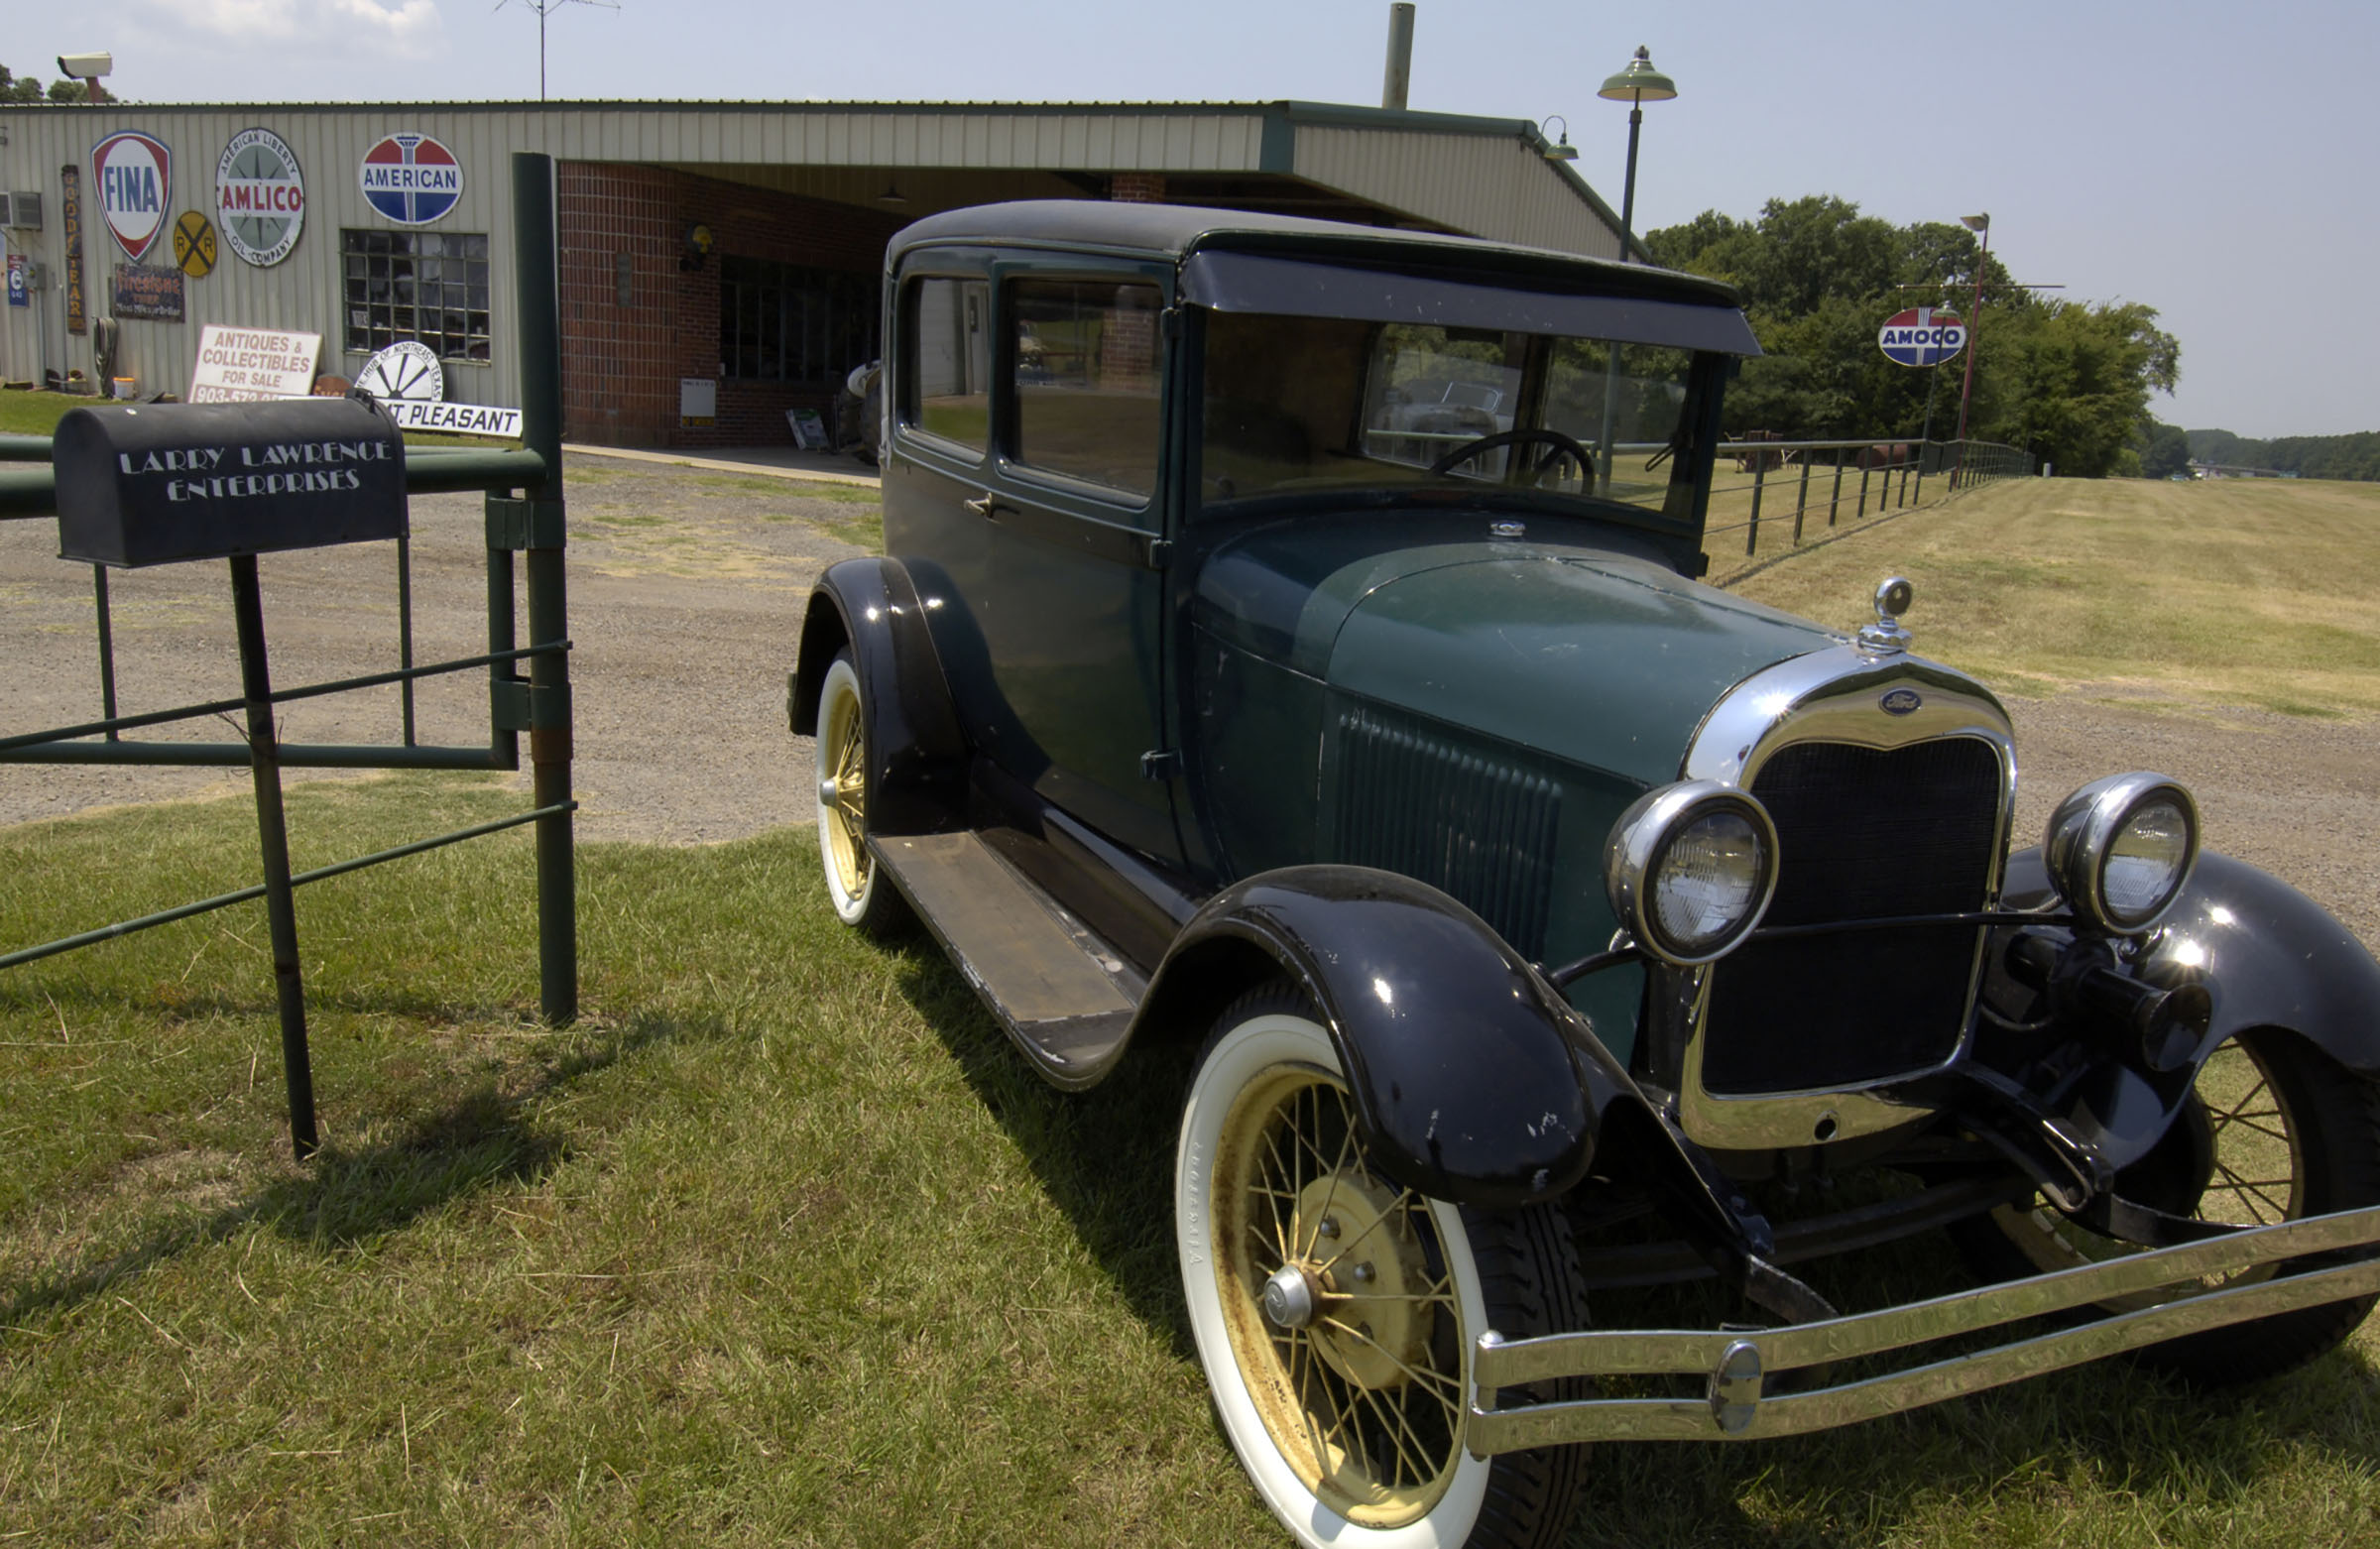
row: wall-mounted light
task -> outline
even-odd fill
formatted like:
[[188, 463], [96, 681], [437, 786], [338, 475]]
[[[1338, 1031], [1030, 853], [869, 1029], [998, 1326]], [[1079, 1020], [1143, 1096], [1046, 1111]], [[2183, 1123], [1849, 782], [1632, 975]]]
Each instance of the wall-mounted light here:
[[1540, 135], [1542, 140], [1544, 126], [1559, 121], [1562, 125], [1559, 141], [1543, 146], [1542, 155], [1550, 161], [1569, 162], [1577, 160], [1579, 152], [1567, 139], [1567, 119], [1558, 114], [1548, 116], [1540, 122]]
[[893, 207], [905, 206], [908, 200], [899, 190], [896, 183], [889, 183], [886, 191], [877, 196], [877, 202]]
[[683, 234], [679, 266], [680, 272], [694, 272], [704, 268], [715, 244], [714, 234], [706, 224], [692, 223], [687, 226]]

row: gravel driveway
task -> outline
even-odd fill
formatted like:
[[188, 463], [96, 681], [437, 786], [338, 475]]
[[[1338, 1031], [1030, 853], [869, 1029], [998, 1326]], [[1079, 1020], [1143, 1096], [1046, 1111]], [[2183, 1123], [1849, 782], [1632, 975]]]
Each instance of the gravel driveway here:
[[[806, 589], [824, 563], [862, 551], [871, 508], [813, 483], [576, 455], [569, 460], [570, 621], [581, 838], [709, 843], [810, 818], [805, 747], [788, 739], [782, 699]], [[2272, 870], [2331, 908], [2376, 951], [2380, 936], [2380, 723], [2316, 722], [2247, 709], [2127, 705], [2119, 689], [2083, 685], [2052, 699], [2012, 699], [2021, 760], [2018, 835], [2030, 843], [2058, 798], [2082, 780], [2126, 768], [2158, 769], [2190, 782], [2202, 802], [2210, 846]], [[99, 717], [89, 568], [57, 559], [53, 523], [0, 521], [0, 736]], [[285, 685], [388, 669], [398, 661], [394, 550], [376, 545], [266, 556], [261, 562], [275, 679]], [[225, 566], [207, 562], [112, 575], [121, 703], [125, 714], [238, 693]], [[484, 651], [485, 589], [480, 497], [426, 497], [414, 502], [416, 658], [424, 663]], [[53, 816], [114, 803], [247, 788], [245, 772], [0, 766], [0, 824]], [[288, 706], [284, 737], [300, 742], [396, 741], [399, 698], [392, 688]], [[471, 743], [485, 739], [485, 686], [472, 674], [423, 686], [418, 708], [421, 741]], [[228, 740], [237, 734], [218, 727], [146, 734]]]

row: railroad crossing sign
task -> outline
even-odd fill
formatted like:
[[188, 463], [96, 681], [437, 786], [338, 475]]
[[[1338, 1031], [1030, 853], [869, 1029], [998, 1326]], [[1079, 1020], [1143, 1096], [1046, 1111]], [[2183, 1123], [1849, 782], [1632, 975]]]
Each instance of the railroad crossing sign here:
[[1902, 309], [1885, 320], [1878, 333], [1878, 345], [1890, 360], [1906, 366], [1919, 367], [1940, 365], [1959, 356], [1967, 340], [1967, 328], [1955, 313], [1931, 307]]
[[218, 253], [217, 235], [214, 227], [204, 214], [195, 210], [186, 210], [179, 215], [173, 230], [173, 249], [176, 261], [183, 273], [192, 279], [205, 278], [216, 265]]

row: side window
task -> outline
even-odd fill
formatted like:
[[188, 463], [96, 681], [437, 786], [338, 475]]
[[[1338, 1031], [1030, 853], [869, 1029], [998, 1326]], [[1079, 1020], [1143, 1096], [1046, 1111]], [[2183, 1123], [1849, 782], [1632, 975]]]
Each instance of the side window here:
[[1155, 286], [1107, 282], [1019, 281], [1012, 290], [1017, 462], [1143, 496], [1155, 489], [1160, 433], [1158, 387], [1160, 294]]
[[988, 281], [929, 278], [911, 283], [904, 299], [905, 336], [900, 414], [902, 423], [980, 452], [988, 449], [990, 357]]

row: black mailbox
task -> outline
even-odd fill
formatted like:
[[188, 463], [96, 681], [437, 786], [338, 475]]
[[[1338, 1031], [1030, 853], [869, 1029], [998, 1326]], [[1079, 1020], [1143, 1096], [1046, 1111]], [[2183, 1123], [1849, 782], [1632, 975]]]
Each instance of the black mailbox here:
[[72, 410], [60, 420], [52, 443], [61, 557], [126, 567], [399, 537], [406, 528], [405, 454], [400, 432], [390, 417], [366, 401], [316, 398], [248, 404], [148, 406]]

